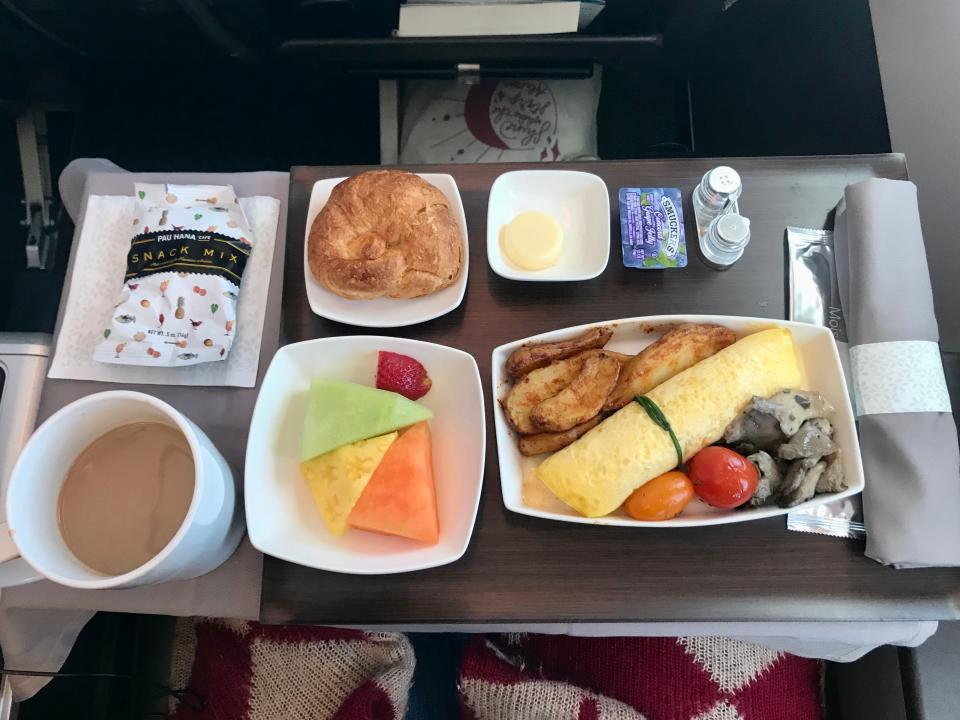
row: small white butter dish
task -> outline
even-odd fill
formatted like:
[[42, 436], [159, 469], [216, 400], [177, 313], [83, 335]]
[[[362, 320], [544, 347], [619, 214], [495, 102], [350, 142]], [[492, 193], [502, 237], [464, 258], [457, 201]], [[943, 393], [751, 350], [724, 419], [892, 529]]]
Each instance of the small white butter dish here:
[[[521, 170], [504, 173], [495, 180], [489, 195], [487, 223], [487, 252], [489, 265], [498, 275], [511, 280], [536, 281], [582, 281], [598, 277], [607, 266], [610, 252], [610, 209], [607, 187], [601, 178], [591, 173], [567, 170]], [[539, 211], [549, 214], [559, 223], [563, 231], [563, 246], [559, 260], [554, 266], [541, 270], [524, 270], [514, 265], [505, 255], [500, 239], [501, 229], [524, 211]]]

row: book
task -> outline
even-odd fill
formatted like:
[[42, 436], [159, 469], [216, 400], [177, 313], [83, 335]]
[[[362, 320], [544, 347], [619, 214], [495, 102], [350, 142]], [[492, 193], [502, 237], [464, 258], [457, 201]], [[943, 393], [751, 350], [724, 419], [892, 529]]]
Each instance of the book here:
[[603, 2], [557, 0], [534, 2], [513, 2], [502, 0], [478, 0], [468, 1], [456, 0], [420, 2], [414, 0], [401, 5], [397, 37], [451, 37], [462, 36], [552, 34], [573, 33], [590, 23], [603, 7]]

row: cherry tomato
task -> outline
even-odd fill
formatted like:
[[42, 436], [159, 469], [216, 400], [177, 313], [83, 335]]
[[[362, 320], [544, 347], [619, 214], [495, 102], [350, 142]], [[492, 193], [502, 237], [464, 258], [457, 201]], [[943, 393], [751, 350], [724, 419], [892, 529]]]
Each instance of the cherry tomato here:
[[717, 446], [710, 446], [697, 453], [691, 460], [689, 466], [689, 474], [698, 496], [710, 505], [720, 508], [735, 508], [748, 501], [756, 491], [759, 479], [758, 472], [755, 466], [743, 456], [729, 449]]
[[694, 485], [684, 472], [672, 471], [657, 477], [638, 488], [628, 497], [624, 504], [625, 511], [634, 519], [650, 521], [668, 520], [681, 512], [694, 497]]

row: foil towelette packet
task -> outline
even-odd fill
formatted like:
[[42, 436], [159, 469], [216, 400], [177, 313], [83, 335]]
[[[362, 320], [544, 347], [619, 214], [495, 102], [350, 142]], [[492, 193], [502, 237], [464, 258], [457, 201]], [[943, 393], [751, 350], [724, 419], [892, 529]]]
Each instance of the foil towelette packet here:
[[[789, 320], [828, 327], [836, 339], [849, 387], [851, 387], [848, 366], [847, 330], [839, 292], [832, 231], [789, 227], [786, 231], [789, 293]], [[787, 526], [789, 530], [852, 538], [865, 535], [860, 495], [821, 504], [809, 509], [790, 512], [787, 517]]]

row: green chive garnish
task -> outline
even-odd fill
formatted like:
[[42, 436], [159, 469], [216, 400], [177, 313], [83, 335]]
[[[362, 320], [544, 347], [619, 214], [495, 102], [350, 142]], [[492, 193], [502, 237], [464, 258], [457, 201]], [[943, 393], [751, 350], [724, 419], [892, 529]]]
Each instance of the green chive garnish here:
[[635, 400], [646, 412], [653, 422], [668, 433], [676, 451], [678, 468], [683, 462], [683, 455], [681, 446], [669, 422], [662, 411], [654, 401], [647, 396], [637, 395]]

